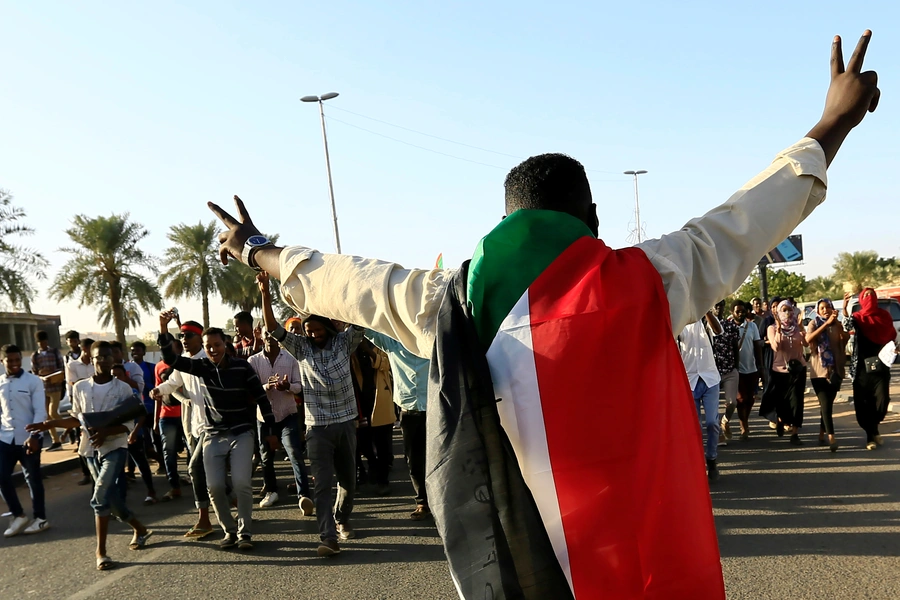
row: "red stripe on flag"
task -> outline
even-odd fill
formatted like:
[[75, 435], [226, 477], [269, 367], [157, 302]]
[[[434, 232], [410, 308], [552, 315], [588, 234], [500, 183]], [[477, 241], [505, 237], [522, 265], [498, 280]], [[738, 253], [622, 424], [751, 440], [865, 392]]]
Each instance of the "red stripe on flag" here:
[[574, 591], [577, 599], [720, 600], [725, 596], [697, 417], [682, 363], [672, 335], [667, 302], [659, 275], [639, 249], [611, 251], [600, 241], [584, 237], [570, 246], [529, 288], [534, 357], [549, 452], [570, 561]]

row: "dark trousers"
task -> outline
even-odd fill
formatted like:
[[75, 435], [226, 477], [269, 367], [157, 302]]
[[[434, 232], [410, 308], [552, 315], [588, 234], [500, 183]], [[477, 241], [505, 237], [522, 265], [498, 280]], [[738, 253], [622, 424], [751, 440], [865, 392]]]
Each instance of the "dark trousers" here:
[[[275, 424], [270, 434], [280, 438], [291, 463], [295, 481], [300, 496], [311, 497], [306, 468], [303, 457], [304, 446], [299, 431], [300, 426], [296, 414], [291, 414], [283, 420]], [[263, 493], [277, 492], [277, 480], [275, 470], [275, 452], [269, 448], [262, 431], [263, 424], [258, 422], [259, 436], [259, 448], [263, 470], [264, 485]]]
[[[355, 420], [351, 420], [343, 423], [321, 426], [308, 427], [306, 436], [307, 448], [312, 474], [315, 480], [314, 493], [315, 510], [321, 540], [337, 541], [336, 523], [347, 524], [352, 511], [356, 482], [355, 464], [357, 438]], [[335, 478], [337, 479], [337, 498], [335, 502], [331, 487]]]
[[793, 374], [774, 371], [770, 371], [770, 379], [763, 396], [760, 407], [760, 416], [774, 421], [774, 414], [786, 426], [802, 427], [804, 404], [804, 396], [806, 381], [806, 367]]
[[180, 489], [181, 485], [178, 469], [178, 454], [183, 447], [187, 446], [184, 434], [181, 417], [162, 417], [159, 422], [159, 428], [163, 445], [162, 448], [162, 455], [168, 481], [172, 489]]
[[27, 485], [30, 493], [34, 517], [46, 519], [44, 493], [40, 464], [40, 450], [32, 454], [28, 454], [24, 446], [20, 444], [8, 444], [0, 441], [0, 494], [14, 517], [23, 516], [25, 512], [18, 498], [12, 478], [13, 472], [17, 462], [21, 464]]
[[427, 505], [427, 498], [425, 484], [426, 423], [426, 413], [422, 411], [410, 411], [402, 410], [400, 420], [405, 452], [411, 480], [415, 494], [416, 506]]
[[392, 453], [392, 424], [375, 427], [362, 427], [357, 429], [358, 449], [357, 461], [361, 462], [363, 456], [367, 459], [369, 467], [369, 482], [378, 485], [387, 485], [389, 481], [389, 475]]
[[143, 439], [144, 435], [142, 430], [134, 444], [128, 444], [129, 467], [129, 472], [133, 474], [135, 464], [140, 471], [141, 477], [147, 489], [148, 496], [155, 496], [155, 490], [153, 482], [151, 470], [145, 452], [144, 443]]
[[824, 430], [828, 435], [834, 435], [835, 432], [833, 418], [833, 407], [835, 399], [840, 387], [840, 379], [836, 379], [834, 384], [826, 378], [811, 378], [813, 388], [817, 396], [820, 407], [821, 418], [820, 421], [820, 430]]
[[854, 399], [854, 406], [858, 424], [866, 432], [867, 442], [873, 441], [875, 435], [879, 434], [878, 426], [885, 417], [889, 403], [889, 392], [890, 370], [885, 368], [873, 373], [862, 372], [858, 369], [853, 383]]

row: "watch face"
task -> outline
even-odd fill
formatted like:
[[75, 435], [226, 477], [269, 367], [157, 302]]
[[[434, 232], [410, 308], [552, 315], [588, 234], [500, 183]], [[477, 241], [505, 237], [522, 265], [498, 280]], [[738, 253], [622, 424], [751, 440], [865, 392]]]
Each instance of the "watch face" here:
[[266, 237], [259, 235], [255, 235], [250, 237], [247, 241], [248, 245], [255, 246], [263, 245], [269, 242]]

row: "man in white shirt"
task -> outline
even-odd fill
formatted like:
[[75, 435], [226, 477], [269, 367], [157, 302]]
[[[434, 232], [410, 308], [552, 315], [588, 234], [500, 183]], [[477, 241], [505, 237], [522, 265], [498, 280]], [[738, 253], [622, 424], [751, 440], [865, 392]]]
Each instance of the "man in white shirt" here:
[[[706, 322], [701, 320], [684, 327], [678, 338], [679, 346], [687, 375], [689, 386], [692, 391], [698, 415], [701, 419], [701, 430], [705, 423], [706, 437], [705, 452], [708, 480], [712, 482], [718, 480], [717, 457], [717, 447], [719, 440], [719, 386], [721, 379], [715, 360], [710, 336], [722, 334], [722, 326], [712, 311], [707, 311]], [[701, 405], [704, 411], [701, 417]]]
[[275, 454], [264, 441], [267, 434], [280, 438], [291, 463], [299, 496], [299, 505], [305, 516], [312, 515], [314, 507], [303, 457], [303, 445], [300, 435], [297, 405], [294, 395], [302, 393], [302, 389], [298, 361], [283, 349], [275, 338], [266, 333], [263, 352], [251, 355], [248, 361], [262, 383], [271, 405], [275, 422], [274, 428], [269, 432], [265, 432], [262, 416], [257, 408], [260, 449], [264, 481], [264, 497], [260, 504], [263, 508], [271, 506], [278, 502], [277, 481], [275, 471]]
[[[10, 526], [4, 532], [4, 537], [12, 537], [21, 533], [32, 534], [46, 530], [49, 526], [45, 513], [44, 490], [40, 465], [42, 438], [40, 433], [29, 434], [25, 428], [28, 424], [46, 419], [44, 386], [40, 378], [22, 369], [22, 352], [17, 346], [7, 345], [0, 349], [0, 354], [5, 370], [0, 376], [0, 492], [12, 515]], [[14, 468], [17, 462], [21, 464], [31, 498], [34, 519], [30, 523], [18, 498], [12, 478]]]
[[[91, 360], [91, 350], [94, 340], [86, 337], [82, 342], [82, 350], [78, 357], [68, 360], [66, 364], [66, 376], [67, 394], [71, 401], [72, 395], [73, 385], [77, 382], [94, 376], [95, 370]], [[79, 455], [79, 459], [81, 466], [83, 476], [77, 485], [87, 485], [92, 483], [91, 475], [86, 461], [83, 457]], [[77, 440], [80, 433], [80, 428], [75, 429], [78, 433], [75, 438]]]
[[[209, 514], [210, 501], [203, 459], [203, 437], [207, 428], [203, 416], [205, 403], [202, 378], [173, 369], [167, 380], [149, 392], [150, 396], [157, 402], [161, 401], [164, 395], [172, 394], [183, 387], [182, 408], [183, 422], [189, 444], [190, 456], [188, 468], [198, 512], [198, 521], [184, 535], [189, 538], [199, 539], [214, 533]], [[187, 356], [193, 360], [199, 360], [207, 356], [202, 343], [202, 327], [197, 321], [187, 321], [180, 325], [179, 338]]]
[[[106, 545], [110, 515], [131, 526], [134, 532], [129, 547], [133, 550], [144, 549], [152, 532], [143, 525], [128, 508], [125, 501], [127, 485], [124, 470], [128, 455], [128, 442], [127, 437], [131, 430], [130, 425], [123, 424], [97, 429], [85, 429], [82, 433], [79, 451], [87, 460], [94, 477], [95, 483], [91, 504], [94, 511], [97, 540], [96, 555], [96, 566], [98, 570], [107, 570], [116, 566], [107, 554]], [[91, 378], [76, 383], [73, 388], [71, 417], [35, 423], [27, 426], [27, 431], [44, 431], [54, 427], [66, 428], [81, 426], [81, 414], [111, 411], [123, 402], [133, 397], [132, 386], [112, 376], [113, 352], [109, 342], [101, 341], [95, 343], [90, 351], [96, 374]]]
[[763, 343], [757, 326], [753, 319], [748, 319], [746, 305], [737, 300], [732, 307], [732, 320], [739, 325], [739, 352], [737, 410], [740, 423], [740, 436], [743, 441], [749, 438], [749, 417], [754, 403], [760, 377], [760, 367], [763, 363], [762, 353]]
[[[552, 302], [559, 303], [569, 288], [601, 279], [608, 289], [627, 289], [632, 283], [624, 273], [606, 280], [605, 272], [626, 264], [639, 264], [643, 274], [650, 265], [655, 273], [643, 279], [631, 307], [644, 314], [662, 303], [669, 313], [665, 338], [654, 330], [655, 348], [637, 346], [616, 357], [630, 368], [657, 369], [660, 362], [647, 361], [647, 354], [666, 356], [666, 371], [654, 380], [637, 374], [619, 386], [617, 397], [637, 397], [648, 381], [664, 381], [678, 398], [677, 419], [693, 418], [684, 410], [686, 388], [679, 367], [669, 361], [675, 350], [672, 337], [697, 320], [717, 301], [735, 291], [764, 254], [781, 242], [825, 199], [826, 171], [850, 131], [878, 104], [877, 73], [861, 71], [871, 32], [866, 30], [845, 69], [839, 37], [832, 45], [831, 81], [821, 119], [798, 143], [779, 154], [773, 163], [720, 206], [661, 239], [645, 241], [635, 248], [606, 252], [598, 239], [599, 220], [584, 169], [576, 161], [557, 156], [551, 171], [530, 171], [521, 179], [507, 177], [506, 221], [554, 221], [552, 227], [534, 227], [500, 252], [506, 272], [522, 272], [524, 265], [540, 274], [544, 264], [529, 257], [534, 245], [548, 246], [556, 235], [574, 236], [575, 225], [582, 231], [575, 254], [586, 258], [591, 251], [611, 257], [591, 275], [554, 291]], [[447, 436], [467, 436], [467, 430], [440, 428], [442, 414], [429, 397], [429, 497], [458, 589], [467, 597], [474, 597], [489, 585], [513, 595], [518, 577], [514, 561], [529, 548], [516, 547], [492, 564], [472, 571], [476, 557], [491, 552], [485, 545], [467, 544], [467, 528], [474, 519], [503, 538], [525, 535], [541, 544], [541, 565], [549, 552], [555, 553], [559, 568], [549, 568], [529, 584], [547, 597], [577, 596], [576, 579], [589, 587], [598, 579], [621, 582], [624, 563], [647, 594], [670, 598], [675, 587], [691, 597], [725, 598], [708, 496], [696, 490], [701, 465], [692, 464], [688, 475], [692, 485], [681, 487], [669, 506], [647, 510], [652, 490], [645, 472], [661, 473], [659, 466], [646, 461], [618, 480], [620, 488], [601, 494], [566, 494], [566, 502], [580, 503], [578, 510], [562, 512], [550, 493], [536, 520], [546, 529], [539, 538], [517, 528], [520, 522], [489, 522], [471, 498], [457, 492], [484, 481], [479, 470], [450, 469], [466, 460], [456, 451], [465, 445], [444, 443]], [[322, 254], [308, 247], [278, 248], [261, 234], [237, 195], [238, 220], [210, 202], [209, 207], [228, 228], [220, 237], [220, 259], [227, 264], [229, 256], [282, 281], [282, 297], [298, 314], [317, 314], [389, 335], [416, 355], [441, 361], [446, 347], [463, 360], [472, 355], [454, 351], [469, 338], [449, 332], [446, 306], [474, 308], [453, 323], [471, 329], [490, 317], [494, 327], [483, 340], [479, 331], [475, 341], [487, 349], [504, 319], [520, 317], [513, 310], [526, 295], [520, 290], [480, 321], [474, 311], [492, 296], [486, 293], [470, 303], [466, 293], [478, 270], [405, 269], [393, 263], [345, 255]], [[525, 468], [522, 463], [539, 444], [548, 445], [543, 423], [511, 441], [521, 470], [507, 479], [490, 481], [491, 486], [509, 483], [525, 493], [546, 492], [535, 476], [572, 477], [572, 469], [555, 470], [546, 451]], [[613, 540], [567, 535], [560, 530], [560, 522], [591, 514], [593, 528], [624, 524]], [[535, 410], [526, 396], [506, 394], [496, 411], [515, 411], [511, 419], [499, 419], [503, 429], [514, 430], [516, 417], [542, 416], [540, 405]], [[687, 509], [698, 519], [692, 530], [703, 537], [703, 560], [698, 560], [698, 535], [665, 534]], [[513, 355], [528, 344], [500, 348], [494, 358], [521, 369], [534, 364], [534, 353]], [[603, 481], [627, 460], [599, 456], [590, 464], [598, 476], [581, 475], [582, 480]], [[592, 419], [583, 419], [567, 429], [569, 440], [589, 439], [598, 426]], [[633, 512], [611, 511], [598, 504], [612, 493], [624, 503], [630, 493], [648, 503], [630, 501]], [[440, 380], [440, 393], [459, 396], [457, 365], [450, 365], [451, 375]], [[666, 481], [686, 481], [673, 462], [671, 452], [653, 455], [665, 463]], [[507, 509], [509, 496], [495, 494], [486, 498], [494, 513]], [[492, 440], [465, 438], [495, 457], [500, 456]], [[590, 352], [605, 351], [616, 339], [594, 339]], [[447, 419], [465, 415], [464, 407], [452, 406], [443, 412]], [[678, 587], [658, 574], [680, 572]], [[494, 377], [500, 362], [488, 357], [489, 376]], [[522, 514], [535, 515], [532, 503], [517, 505]], [[587, 559], [600, 551], [608, 557], [602, 564]], [[538, 386], [529, 381], [521, 390], [532, 394]], [[669, 549], [664, 558], [652, 550], [663, 545]], [[522, 174], [532, 158], [509, 174]], [[480, 245], [472, 262], [485, 258]], [[585, 370], [577, 386], [593, 375]], [[551, 534], [556, 546], [549, 550]]]

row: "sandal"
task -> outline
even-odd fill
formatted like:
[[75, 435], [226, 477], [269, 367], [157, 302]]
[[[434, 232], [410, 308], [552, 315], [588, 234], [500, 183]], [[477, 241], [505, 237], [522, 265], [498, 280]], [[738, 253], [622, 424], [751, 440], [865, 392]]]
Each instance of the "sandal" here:
[[131, 542], [129, 545], [129, 549], [134, 550], [138, 550], [144, 548], [147, 544], [148, 539], [153, 535], [153, 531], [148, 529], [143, 535], [139, 535], [135, 532]]
[[103, 571], [113, 569], [115, 566], [115, 564], [108, 556], [96, 557], [96, 569], [99, 571]]
[[167, 502], [181, 498], [181, 494], [179, 493], [175, 494], [175, 490], [171, 490], [164, 494], [160, 500], [162, 502]]
[[144, 502], [143, 501], [144, 506], [150, 506], [154, 505], [158, 503], [158, 499], [154, 496], [149, 496], [149, 495], [145, 497]]
[[195, 525], [187, 532], [183, 536], [187, 538], [201, 539], [213, 533], [214, 532], [213, 528], [202, 528]]

